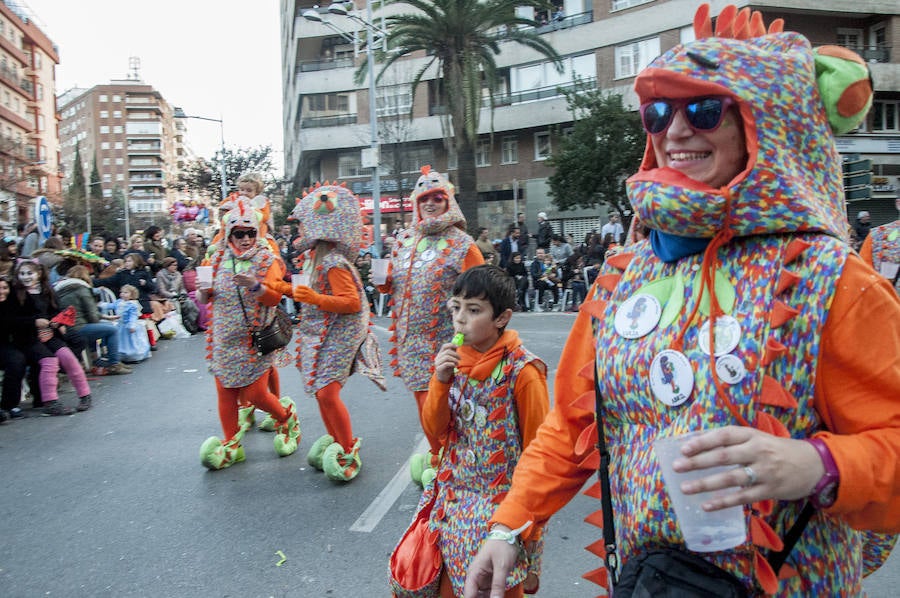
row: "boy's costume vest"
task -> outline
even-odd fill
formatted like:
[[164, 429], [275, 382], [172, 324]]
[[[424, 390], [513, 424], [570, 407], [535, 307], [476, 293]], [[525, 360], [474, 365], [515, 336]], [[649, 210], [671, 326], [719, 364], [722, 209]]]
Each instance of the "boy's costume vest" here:
[[[500, 360], [492, 373], [482, 382], [457, 373], [450, 390], [451, 429], [447, 447], [434, 484], [426, 488], [419, 506], [427, 504], [436, 487], [438, 492], [430, 525], [440, 533], [440, 545], [444, 564], [455, 591], [461, 595], [468, 566], [486, 535], [487, 523], [496, 507], [508, 491], [514, 470], [522, 451], [514, 392], [514, 383], [523, 367], [529, 363], [545, 370], [547, 366], [521, 345]], [[523, 582], [528, 569], [528, 560], [520, 557], [510, 575], [513, 584]]]

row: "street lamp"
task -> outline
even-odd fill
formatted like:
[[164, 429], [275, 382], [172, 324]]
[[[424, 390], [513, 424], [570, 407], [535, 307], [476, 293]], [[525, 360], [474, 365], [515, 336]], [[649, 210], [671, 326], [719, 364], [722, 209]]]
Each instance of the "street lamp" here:
[[[373, 45], [375, 33], [381, 35], [384, 41], [387, 32], [376, 26], [373, 21], [372, 0], [366, 0], [366, 19], [362, 18], [347, 9], [353, 3], [345, 2], [337, 2], [329, 6], [328, 12], [335, 15], [345, 16], [362, 24], [370, 32], [370, 38], [366, 44], [366, 51], [369, 85], [369, 101], [371, 141], [367, 160], [363, 160], [363, 167], [370, 163], [373, 169], [372, 184], [374, 244], [377, 258], [381, 256], [382, 247], [381, 242], [381, 192], [379, 167], [380, 157], [380, 149], [378, 137], [376, 88]], [[323, 19], [316, 10], [307, 10], [302, 13], [303, 17], [308, 20], [322, 23], [341, 34], [345, 39], [351, 39], [348, 34], [330, 22]]]
[[224, 131], [223, 120], [207, 117], [192, 115], [187, 115], [180, 107], [175, 107], [173, 111], [173, 117], [179, 119], [195, 119], [219, 123], [220, 131], [221, 155], [220, 165], [221, 187], [221, 198], [224, 202], [228, 194], [228, 188], [226, 176]]

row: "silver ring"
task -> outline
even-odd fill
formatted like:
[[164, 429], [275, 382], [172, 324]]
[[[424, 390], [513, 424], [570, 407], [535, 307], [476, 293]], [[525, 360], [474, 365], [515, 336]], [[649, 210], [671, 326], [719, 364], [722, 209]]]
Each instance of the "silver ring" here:
[[743, 466], [743, 471], [748, 476], [748, 480], [744, 487], [748, 487], [752, 486], [756, 483], [758, 479], [756, 474], [753, 469], [749, 466]]

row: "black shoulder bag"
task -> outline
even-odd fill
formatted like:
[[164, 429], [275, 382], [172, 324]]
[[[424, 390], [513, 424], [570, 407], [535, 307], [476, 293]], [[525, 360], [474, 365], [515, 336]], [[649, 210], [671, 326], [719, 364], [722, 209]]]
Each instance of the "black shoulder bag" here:
[[[602, 495], [603, 533], [606, 552], [605, 563], [615, 598], [745, 598], [749, 596], [747, 589], [737, 578], [694, 553], [679, 549], [663, 547], [651, 549], [634, 556], [619, 569], [609, 475], [610, 455], [606, 445], [602, 419], [602, 395], [595, 375], [594, 379], [597, 420], [598, 447], [600, 455], [600, 465], [598, 472]], [[783, 550], [767, 557], [776, 575], [798, 540], [815, 509], [808, 502], [785, 537]]]
[[269, 325], [259, 330], [253, 330], [251, 324], [248, 319], [239, 287], [236, 290], [246, 324], [250, 330], [252, 342], [259, 356], [266, 355], [276, 350], [287, 346], [292, 337], [293, 327], [290, 316], [282, 310], [275, 307], [275, 317]]

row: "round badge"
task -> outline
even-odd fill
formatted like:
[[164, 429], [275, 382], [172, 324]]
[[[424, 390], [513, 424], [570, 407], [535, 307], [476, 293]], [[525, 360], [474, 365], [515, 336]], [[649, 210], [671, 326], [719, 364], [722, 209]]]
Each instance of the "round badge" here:
[[420, 254], [421, 260], [427, 262], [434, 260], [437, 255], [436, 251], [430, 248]]
[[615, 330], [622, 338], [633, 339], [643, 337], [653, 330], [659, 322], [661, 314], [661, 306], [659, 300], [650, 294], [638, 293], [621, 304], [616, 313], [614, 321]]
[[479, 427], [483, 427], [486, 424], [488, 415], [487, 410], [484, 406], [478, 405], [475, 410], [475, 422]]
[[475, 465], [477, 461], [477, 457], [475, 453], [472, 449], [468, 449], [465, 453], [464, 459], [468, 465]]
[[650, 387], [655, 397], [666, 405], [677, 406], [687, 401], [692, 391], [694, 382], [694, 375], [690, 363], [685, 355], [678, 351], [667, 349], [657, 354], [650, 366]]
[[475, 415], [475, 405], [473, 399], [466, 399], [460, 404], [459, 413], [460, 418], [464, 421], [472, 421]]
[[424, 264], [424, 262], [420, 260], [416, 260], [413, 264], [413, 268], [417, 269], [421, 268]]
[[734, 385], [740, 383], [746, 377], [747, 372], [742, 362], [737, 356], [729, 354], [717, 358], [715, 366], [718, 377], [723, 381], [730, 385]]
[[[729, 353], [737, 347], [741, 337], [741, 327], [737, 320], [731, 316], [725, 315], [717, 318], [715, 326], [715, 354], [717, 357], [725, 355]], [[702, 326], [699, 333], [698, 342], [699, 347], [705, 354], [709, 355], [709, 320], [706, 320]]]

